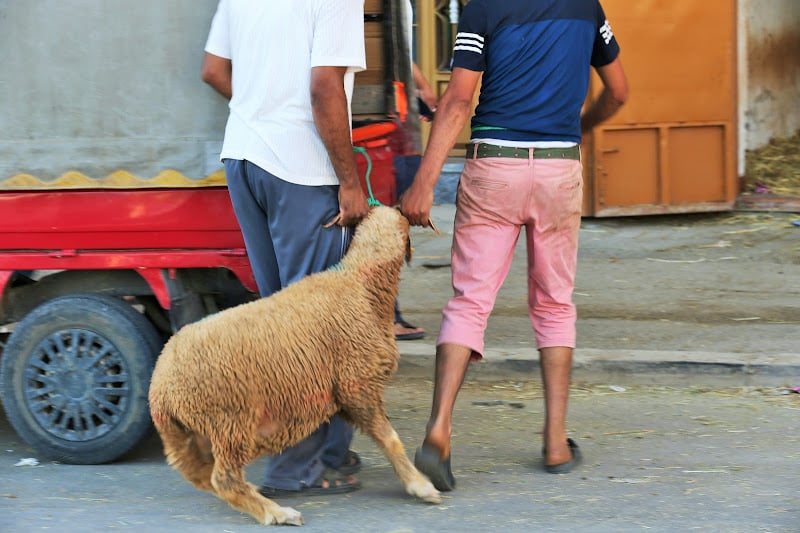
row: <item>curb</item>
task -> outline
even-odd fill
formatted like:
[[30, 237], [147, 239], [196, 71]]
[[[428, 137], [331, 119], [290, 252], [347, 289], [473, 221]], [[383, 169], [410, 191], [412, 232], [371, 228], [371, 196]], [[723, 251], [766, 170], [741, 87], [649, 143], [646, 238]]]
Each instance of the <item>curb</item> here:
[[[573, 364], [573, 381], [601, 383], [618, 382], [637, 384], [732, 386], [788, 387], [800, 385], [800, 362], [795, 354], [756, 354], [701, 352], [674, 352], [664, 351], [576, 349]], [[512, 351], [501, 349], [486, 350], [484, 361], [470, 365], [468, 379], [502, 379], [539, 378], [539, 360], [537, 350], [528, 347]], [[408, 377], [433, 379], [435, 352], [434, 342], [399, 343], [401, 357], [397, 375]]]
[[735, 211], [752, 211], [761, 212], [765, 211], [776, 212], [796, 212], [800, 213], [800, 198], [775, 195], [771, 194], [760, 195], [750, 194], [740, 194], [735, 201], [734, 208]]

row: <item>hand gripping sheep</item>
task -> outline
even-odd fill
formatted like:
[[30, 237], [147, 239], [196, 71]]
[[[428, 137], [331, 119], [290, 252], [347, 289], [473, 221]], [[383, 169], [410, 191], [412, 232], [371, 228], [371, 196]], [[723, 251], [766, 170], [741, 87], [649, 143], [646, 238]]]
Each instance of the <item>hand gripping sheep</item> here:
[[149, 394], [152, 418], [162, 439], [167, 462], [198, 488], [209, 491], [264, 524], [303, 524], [302, 514], [291, 508], [278, 506], [245, 480], [244, 466], [265, 454], [275, 454], [303, 439], [337, 411], [379, 444], [409, 494], [435, 504], [441, 501], [439, 492], [409, 461], [402, 444], [385, 413], [383, 394], [385, 385], [398, 367], [399, 354], [393, 332], [394, 308], [402, 262], [410, 257], [408, 221], [394, 208], [381, 206], [373, 208], [356, 230], [350, 249], [338, 267], [306, 277], [269, 297], [229, 309], [184, 327], [168, 341], [154, 369]]

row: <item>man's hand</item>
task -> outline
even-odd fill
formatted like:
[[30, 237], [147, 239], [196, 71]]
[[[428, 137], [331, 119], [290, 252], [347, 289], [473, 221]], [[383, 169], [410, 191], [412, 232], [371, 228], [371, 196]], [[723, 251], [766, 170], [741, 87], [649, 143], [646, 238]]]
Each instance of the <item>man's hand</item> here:
[[399, 206], [400, 210], [409, 221], [410, 225], [425, 227], [431, 225], [430, 213], [432, 208], [434, 197], [433, 189], [424, 185], [422, 180], [417, 180], [416, 176], [414, 181], [407, 191], [402, 195], [399, 201]]
[[350, 187], [340, 186], [338, 198], [340, 210], [336, 217], [323, 226], [327, 228], [335, 224], [342, 226], [354, 226], [366, 216], [369, 210], [369, 206], [366, 197], [359, 184], [357, 187]]
[[420, 69], [417, 64], [412, 62], [412, 69], [413, 79], [417, 89], [417, 95], [422, 102], [430, 109], [431, 116], [429, 116], [422, 114], [420, 118], [421, 120], [430, 122], [432, 120], [432, 114], [435, 113], [438, 106], [438, 99], [434, 93], [429, 83]]

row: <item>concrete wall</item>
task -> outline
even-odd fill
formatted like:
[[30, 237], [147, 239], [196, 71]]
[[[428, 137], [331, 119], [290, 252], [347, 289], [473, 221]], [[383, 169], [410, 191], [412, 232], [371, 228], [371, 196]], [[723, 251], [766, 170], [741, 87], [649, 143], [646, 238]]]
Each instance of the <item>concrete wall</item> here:
[[741, 139], [744, 149], [754, 149], [767, 143], [770, 139], [790, 136], [800, 128], [800, 0], [740, 0], [740, 46], [740, 123]]
[[0, 0], [0, 99], [0, 181], [24, 172], [49, 181], [72, 169], [97, 179], [121, 168], [141, 178], [149, 178], [166, 169], [173, 169], [191, 178], [202, 178], [221, 168], [217, 160], [227, 112], [227, 103], [200, 80], [199, 74], [206, 36], [217, 0], [105, 0]]

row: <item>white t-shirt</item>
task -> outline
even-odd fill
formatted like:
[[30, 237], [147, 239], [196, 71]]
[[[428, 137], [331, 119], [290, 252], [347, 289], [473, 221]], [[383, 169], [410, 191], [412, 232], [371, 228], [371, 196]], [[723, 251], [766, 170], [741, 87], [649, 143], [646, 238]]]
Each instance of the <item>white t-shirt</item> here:
[[364, 43], [363, 0], [220, 0], [211, 27], [205, 49], [208, 53], [232, 60], [232, 100], [220, 159], [246, 159], [285, 181], [305, 185], [333, 185], [338, 183], [327, 152], [314, 124], [310, 96], [310, 77], [312, 66], [343, 66], [349, 68], [344, 80], [349, 107], [351, 99], [355, 72], [366, 69]]

